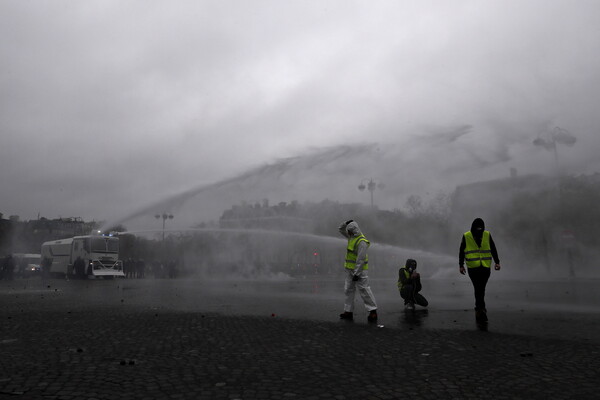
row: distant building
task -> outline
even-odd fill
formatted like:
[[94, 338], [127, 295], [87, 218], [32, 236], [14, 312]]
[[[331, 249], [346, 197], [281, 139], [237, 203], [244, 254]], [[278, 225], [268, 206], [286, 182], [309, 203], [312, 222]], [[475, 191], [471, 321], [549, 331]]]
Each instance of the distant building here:
[[37, 233], [45, 233], [54, 237], [60, 238], [65, 237], [70, 237], [80, 235], [87, 235], [98, 226], [96, 222], [86, 222], [78, 217], [59, 218], [50, 220], [43, 217], [37, 220], [31, 220], [27, 223], [30, 229]]
[[511, 176], [506, 178], [474, 183], [458, 186], [453, 195], [451, 206], [451, 225], [468, 228], [474, 218], [480, 217], [486, 220], [491, 216], [501, 215], [503, 210], [509, 209], [516, 195], [530, 194], [535, 195], [547, 191], [554, 192], [558, 197], [558, 182], [556, 178], [542, 175], [531, 175], [517, 176], [516, 171], [511, 171]]

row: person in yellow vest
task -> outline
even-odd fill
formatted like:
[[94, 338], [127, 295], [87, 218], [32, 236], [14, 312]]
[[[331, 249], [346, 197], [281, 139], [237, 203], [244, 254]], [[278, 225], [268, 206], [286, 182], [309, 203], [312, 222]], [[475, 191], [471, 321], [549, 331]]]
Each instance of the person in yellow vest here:
[[355, 293], [357, 288], [367, 311], [369, 313], [367, 318], [369, 322], [377, 322], [377, 306], [376, 301], [370, 287], [368, 277], [368, 256], [367, 251], [370, 243], [361, 231], [357, 223], [352, 220], [348, 220], [340, 225], [338, 230], [348, 241], [344, 266], [346, 275], [344, 291], [345, 295], [344, 312], [340, 315], [340, 319], [353, 320], [354, 303]]
[[[485, 230], [485, 222], [480, 218], [476, 218], [472, 223], [471, 229], [463, 234], [459, 252], [459, 272], [464, 275], [467, 269], [470, 278], [474, 287], [476, 319], [479, 323], [488, 321], [485, 300], [485, 290], [491, 271], [491, 264], [493, 259], [495, 266], [495, 270], [500, 270], [501, 268], [497, 250], [495, 244], [489, 231]], [[465, 263], [468, 268], [465, 270]]]
[[399, 276], [397, 285], [401, 296], [404, 300], [405, 308], [411, 310], [415, 310], [415, 303], [423, 307], [428, 307], [428, 301], [419, 293], [422, 289], [422, 286], [420, 278], [420, 274], [416, 272], [417, 266], [416, 260], [412, 259], [407, 259], [404, 267], [399, 269]]

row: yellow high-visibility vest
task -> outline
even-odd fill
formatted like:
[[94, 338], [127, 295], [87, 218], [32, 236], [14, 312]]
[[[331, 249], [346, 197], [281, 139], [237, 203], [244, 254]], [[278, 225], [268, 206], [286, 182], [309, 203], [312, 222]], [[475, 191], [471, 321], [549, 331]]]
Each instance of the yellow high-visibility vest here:
[[[350, 238], [348, 240], [347, 252], [346, 254], [344, 267], [348, 269], [354, 270], [356, 264], [357, 258], [357, 251], [358, 243], [362, 241], [366, 242], [369, 247], [370, 243], [364, 235], [361, 235], [356, 237]], [[363, 270], [368, 269], [368, 255], [366, 255], [363, 266]]]
[[[410, 273], [407, 268], [402, 268], [399, 270], [399, 274], [402, 273], [403, 273], [406, 279], [409, 279], [411, 274]], [[399, 275], [399, 279], [397, 284], [398, 288], [398, 289], [402, 289], [404, 286]]]
[[474, 268], [482, 266], [490, 269], [492, 259], [490, 243], [490, 231], [484, 231], [481, 242], [481, 246], [479, 247], [476, 242], [471, 231], [469, 231], [464, 233], [465, 242], [466, 244], [464, 253], [465, 255], [465, 262], [468, 268]]

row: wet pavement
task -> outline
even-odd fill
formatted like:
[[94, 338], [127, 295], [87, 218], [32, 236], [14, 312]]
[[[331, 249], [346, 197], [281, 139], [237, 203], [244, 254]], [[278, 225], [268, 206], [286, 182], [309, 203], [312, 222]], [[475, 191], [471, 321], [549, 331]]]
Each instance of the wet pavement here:
[[379, 304], [379, 323], [368, 324], [359, 299], [354, 322], [338, 321], [343, 299], [341, 279], [310, 278], [251, 281], [186, 279], [70, 281], [55, 279], [43, 283], [37, 279], [0, 282], [0, 398], [47, 399], [344, 399], [448, 398], [463, 399], [598, 398], [600, 362], [600, 323], [597, 279], [536, 282], [490, 281], [486, 298], [490, 321], [486, 328], [475, 325], [471, 283], [462, 278], [424, 281], [423, 293], [431, 303], [427, 310], [404, 311], [393, 281], [372, 280], [372, 287]]

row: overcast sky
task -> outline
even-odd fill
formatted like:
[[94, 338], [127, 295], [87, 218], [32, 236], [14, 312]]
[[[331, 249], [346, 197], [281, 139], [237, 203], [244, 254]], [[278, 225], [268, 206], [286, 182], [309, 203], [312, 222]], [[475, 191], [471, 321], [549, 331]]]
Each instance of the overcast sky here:
[[[507, 176], [512, 166], [524, 174], [552, 171], [552, 154], [532, 144], [532, 140], [560, 125], [578, 138], [574, 147], [559, 147], [560, 164], [570, 173], [599, 172], [600, 127], [600, 1], [519, 0], [474, 1], [122, 1], [43, 1], [1, 0], [0, 5], [0, 212], [25, 219], [68, 217], [103, 220], [123, 215], [187, 190], [227, 179], [280, 159], [318, 152], [325, 160], [330, 149], [376, 143], [383, 160], [378, 171], [392, 188], [395, 173], [416, 192], [449, 185], [440, 173], [454, 170], [451, 185]], [[374, 176], [372, 171], [353, 171], [357, 178]], [[319, 191], [306, 197], [321, 200]], [[327, 168], [315, 172], [322, 180]], [[353, 162], [361, 166], [360, 153]]]

